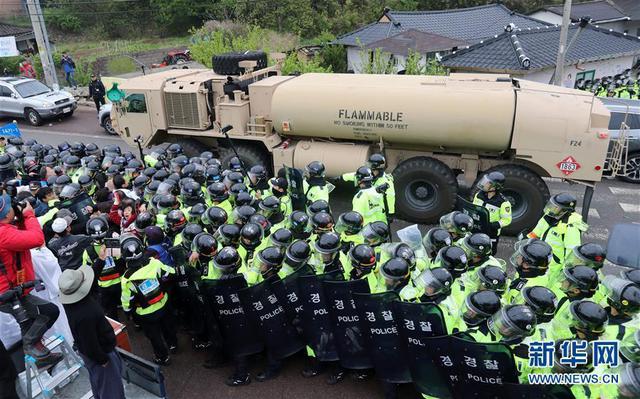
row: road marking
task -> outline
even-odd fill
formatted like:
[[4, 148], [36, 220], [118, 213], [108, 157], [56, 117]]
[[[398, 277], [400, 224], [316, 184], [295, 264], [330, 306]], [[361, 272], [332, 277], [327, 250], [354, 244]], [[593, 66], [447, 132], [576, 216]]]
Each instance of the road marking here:
[[587, 240], [583, 240], [583, 242], [589, 241], [594, 239], [604, 241], [605, 245], [608, 239], [609, 233], [609, 232], [608, 228], [600, 227], [590, 227], [586, 233], [585, 234], [585, 238], [586, 236]]
[[42, 129], [27, 129], [21, 128], [20, 130], [25, 133], [36, 134], [48, 134], [62, 136], [66, 136], [71, 135], [97, 139], [119, 141], [124, 141], [119, 136], [103, 135], [87, 135], [83, 133], [73, 132], [62, 132], [50, 130]]
[[609, 187], [609, 190], [615, 195], [639, 195], [640, 193], [640, 188], [631, 188], [613, 187]]
[[[594, 207], [590, 207], [588, 214], [589, 217], [591, 218], [595, 218], [599, 219], [602, 217], [598, 214], [600, 213]], [[576, 212], [580, 214], [582, 214], [582, 207], [576, 207]]]
[[625, 203], [619, 203], [620, 207], [622, 208], [624, 212], [635, 213], [640, 213], [640, 203], [633, 204]]

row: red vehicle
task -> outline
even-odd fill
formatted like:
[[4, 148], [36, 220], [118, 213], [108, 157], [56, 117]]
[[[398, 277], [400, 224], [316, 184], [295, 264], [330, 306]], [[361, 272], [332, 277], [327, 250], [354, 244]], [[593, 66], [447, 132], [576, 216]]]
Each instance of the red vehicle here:
[[169, 51], [160, 64], [152, 64], [152, 68], [158, 68], [165, 67], [171, 65], [175, 65], [182, 64], [188, 62], [192, 60], [191, 58], [190, 51], [187, 49], [183, 51], [181, 50]]

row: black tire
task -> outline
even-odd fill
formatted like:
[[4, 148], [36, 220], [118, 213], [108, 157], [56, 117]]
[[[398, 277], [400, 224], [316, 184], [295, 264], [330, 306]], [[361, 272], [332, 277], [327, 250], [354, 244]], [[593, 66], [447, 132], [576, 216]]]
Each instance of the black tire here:
[[200, 142], [194, 139], [181, 139], [176, 142], [181, 145], [183, 149], [185, 155], [189, 157], [199, 156], [203, 152], [209, 150], [206, 146]]
[[117, 135], [117, 133], [113, 127], [112, 124], [111, 119], [109, 115], [108, 115], [103, 118], [102, 125], [107, 134], [112, 135]]
[[[264, 149], [254, 145], [235, 142], [234, 145], [242, 162], [247, 170], [255, 165], [263, 165], [269, 172], [272, 168], [270, 156]], [[235, 156], [235, 154], [232, 148], [225, 146], [218, 147], [219, 159], [225, 169], [226, 168], [231, 158]]]
[[72, 117], [74, 113], [73, 109], [72, 111], [69, 112], [64, 114], [64, 117], [67, 118]]
[[412, 222], [425, 223], [437, 223], [440, 217], [453, 209], [455, 205], [458, 186], [455, 174], [447, 165], [436, 159], [425, 157], [416, 157], [402, 162], [393, 172], [396, 191], [396, 211], [402, 218]]
[[621, 176], [621, 180], [631, 183], [640, 184], [640, 152], [628, 154], [626, 165], [626, 171], [625, 175]]
[[42, 118], [39, 113], [35, 110], [30, 108], [26, 108], [24, 112], [25, 120], [26, 118], [27, 122], [33, 126], [40, 126], [42, 123]]
[[249, 51], [245, 52], [236, 52], [214, 55], [212, 58], [212, 64], [214, 72], [220, 75], [240, 75], [244, 73], [244, 68], [239, 67], [239, 62], [249, 60], [257, 61], [257, 65], [254, 70], [262, 69], [267, 67], [267, 54], [262, 51]]
[[[502, 234], [506, 235], [515, 236], [524, 230], [529, 231], [534, 227], [542, 215], [545, 206], [550, 196], [549, 190], [546, 184], [539, 175], [535, 173], [527, 167], [519, 165], [502, 165], [490, 169], [478, 175], [479, 180], [483, 174], [498, 171], [504, 174], [505, 178], [505, 186], [503, 189], [503, 195], [511, 202], [512, 208], [512, 222], [508, 227], [504, 228]], [[477, 190], [474, 183], [474, 195]]]

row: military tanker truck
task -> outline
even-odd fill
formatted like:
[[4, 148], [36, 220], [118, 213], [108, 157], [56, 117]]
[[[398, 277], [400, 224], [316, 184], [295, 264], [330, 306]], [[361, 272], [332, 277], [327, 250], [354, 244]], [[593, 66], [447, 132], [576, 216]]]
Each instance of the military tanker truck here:
[[121, 85], [126, 97], [115, 105], [112, 114], [113, 126], [132, 147], [138, 136], [146, 147], [167, 142], [181, 142], [187, 151], [198, 152], [208, 149], [217, 151], [223, 164], [234, 155], [222, 132], [222, 127], [233, 126], [229, 133], [244, 163], [270, 165], [275, 172], [284, 165], [302, 168], [312, 160], [324, 161], [329, 177], [356, 170], [365, 163], [370, 152], [382, 151], [395, 178], [397, 211], [406, 220], [430, 224], [454, 207], [460, 184], [471, 188], [481, 173], [499, 169], [506, 177], [505, 194], [513, 204], [513, 221], [506, 233], [516, 233], [535, 224], [550, 194], [542, 176], [569, 179], [590, 186], [601, 179], [608, 142], [609, 111], [591, 93], [491, 74], [452, 74], [448, 76], [419, 76], [309, 73], [298, 76], [282, 76], [277, 66], [254, 70], [255, 61], [241, 61], [242, 73], [235, 76], [222, 75], [210, 70], [178, 69], [130, 79]]

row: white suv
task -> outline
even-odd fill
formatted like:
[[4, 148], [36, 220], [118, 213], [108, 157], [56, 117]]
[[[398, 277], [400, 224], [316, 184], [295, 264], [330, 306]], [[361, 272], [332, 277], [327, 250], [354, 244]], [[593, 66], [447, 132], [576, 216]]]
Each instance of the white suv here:
[[43, 120], [60, 116], [71, 116], [77, 107], [77, 103], [73, 96], [69, 93], [64, 91], [55, 91], [50, 88], [39, 81], [32, 79], [17, 77], [4, 77], [0, 79], [0, 116], [23, 117], [33, 126], [39, 126]]

